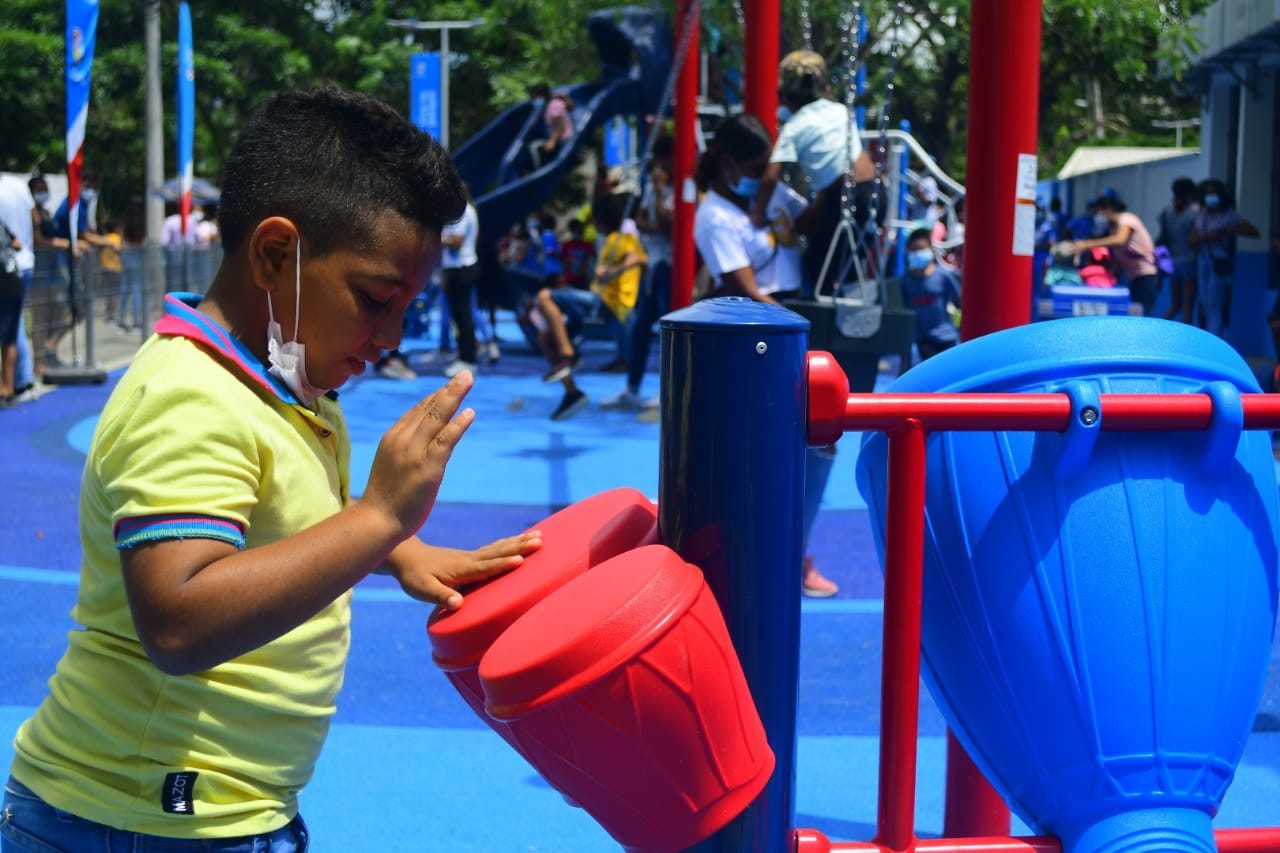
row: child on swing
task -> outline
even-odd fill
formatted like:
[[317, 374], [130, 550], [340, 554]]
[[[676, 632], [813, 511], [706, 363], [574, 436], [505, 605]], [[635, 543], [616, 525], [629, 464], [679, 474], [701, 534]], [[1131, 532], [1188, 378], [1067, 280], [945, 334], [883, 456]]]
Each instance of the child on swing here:
[[[809, 49], [786, 54], [779, 65], [778, 92], [780, 103], [790, 114], [779, 132], [750, 211], [753, 223], [759, 227], [765, 226], [768, 205], [775, 187], [788, 167], [796, 163], [803, 171], [809, 185], [808, 196], [814, 201], [797, 229], [809, 236], [803, 264], [807, 284], [813, 288], [842, 215], [841, 195], [846, 176], [851, 176], [854, 183], [868, 185], [876, 176], [875, 166], [863, 149], [858, 132], [846, 106], [827, 97], [829, 90], [826, 63], [819, 54]], [[870, 204], [859, 202], [857, 211], [864, 222]]]

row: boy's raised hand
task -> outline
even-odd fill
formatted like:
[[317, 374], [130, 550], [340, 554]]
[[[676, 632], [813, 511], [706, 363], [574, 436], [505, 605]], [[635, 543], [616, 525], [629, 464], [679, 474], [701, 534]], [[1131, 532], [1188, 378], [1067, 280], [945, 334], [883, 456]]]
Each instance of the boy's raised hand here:
[[360, 506], [378, 511], [392, 526], [399, 541], [416, 532], [424, 523], [434, 504], [443, 475], [454, 448], [474, 419], [474, 410], [457, 410], [474, 383], [470, 371], [462, 371], [441, 388], [420, 402], [398, 420], [384, 435], [379, 444]]

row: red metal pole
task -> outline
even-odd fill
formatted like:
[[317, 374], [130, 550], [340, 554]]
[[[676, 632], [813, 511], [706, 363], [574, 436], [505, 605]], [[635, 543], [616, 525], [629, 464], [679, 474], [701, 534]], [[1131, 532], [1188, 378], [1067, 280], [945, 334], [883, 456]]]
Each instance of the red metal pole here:
[[966, 341], [993, 331], [1027, 323], [1031, 315], [1031, 264], [1034, 246], [1035, 157], [1037, 149], [1037, 126], [1042, 0], [971, 0], [971, 25], [966, 197], [965, 269], [973, 274], [964, 276], [962, 336]]
[[744, 92], [743, 101], [745, 110], [759, 118], [773, 135], [776, 131], [777, 93], [777, 68], [780, 46], [780, 13], [778, 0], [746, 0], [744, 20]]
[[[965, 277], [963, 288], [964, 307], [961, 332], [964, 340], [1029, 322], [1031, 311], [1031, 262], [1034, 249], [1034, 214], [1042, 0], [971, 0], [971, 26], [968, 128], [965, 268], [976, 273]], [[944, 834], [950, 837], [1007, 835], [1011, 824], [1008, 808], [949, 734]]]
[[[1061, 845], [1057, 838], [1050, 836], [1030, 837], [1002, 837], [955, 839], [942, 838], [917, 840], [912, 853], [1061, 853]], [[1242, 828], [1217, 830], [1214, 837], [1220, 853], [1274, 853], [1280, 849], [1280, 828]], [[836, 851], [849, 851], [853, 853], [890, 853], [890, 848], [874, 842], [832, 842], [819, 830], [799, 829], [795, 832], [795, 853], [832, 853]]]
[[690, 305], [692, 297], [696, 252], [693, 236], [693, 227], [698, 195], [692, 178], [698, 154], [696, 143], [697, 106], [699, 87], [699, 0], [680, 0], [675, 36], [676, 45], [687, 30], [688, 44], [676, 88], [674, 112], [673, 181], [677, 191], [673, 210], [671, 304], [673, 310]]
[[887, 511], [885, 541], [885, 576], [881, 703], [881, 725], [876, 842], [888, 851], [913, 850], [917, 751], [923, 567], [924, 515], [926, 478], [926, 435], [919, 421], [908, 418], [899, 429], [888, 431], [889, 453]]

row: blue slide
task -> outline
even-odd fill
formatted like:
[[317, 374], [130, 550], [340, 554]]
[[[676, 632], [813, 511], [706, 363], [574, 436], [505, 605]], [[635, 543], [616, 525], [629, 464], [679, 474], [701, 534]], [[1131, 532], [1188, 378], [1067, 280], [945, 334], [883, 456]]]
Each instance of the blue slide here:
[[[660, 9], [629, 6], [599, 11], [589, 16], [587, 26], [601, 64], [601, 77], [596, 81], [554, 88], [569, 95], [575, 105], [571, 115], [575, 132], [568, 144], [559, 147], [554, 158], [535, 170], [521, 173], [530, 166], [526, 153], [528, 144], [545, 136], [540, 105], [530, 100], [508, 108], [453, 153], [454, 162], [472, 191], [479, 216], [485, 275], [499, 275], [495, 246], [498, 239], [525, 216], [541, 207], [575, 166], [583, 147], [591, 143], [596, 128], [616, 116], [641, 116], [656, 111], [672, 62], [672, 42], [665, 14]], [[508, 273], [508, 292], [537, 285], [535, 281], [511, 281], [515, 273]]]

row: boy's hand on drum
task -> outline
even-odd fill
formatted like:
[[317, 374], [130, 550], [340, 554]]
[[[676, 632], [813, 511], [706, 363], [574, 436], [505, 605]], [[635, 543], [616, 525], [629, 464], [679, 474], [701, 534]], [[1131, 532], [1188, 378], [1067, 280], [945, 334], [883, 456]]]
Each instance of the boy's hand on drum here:
[[473, 377], [469, 371], [462, 371], [443, 387], [419, 403], [397, 421], [384, 435], [379, 444], [360, 506], [377, 511], [392, 527], [398, 541], [407, 538], [421, 527], [433, 507], [446, 467], [454, 448], [474, 419], [476, 413], [470, 408], [458, 411], [460, 404], [473, 385]]
[[404, 591], [413, 598], [454, 610], [462, 604], [463, 596], [458, 590], [463, 587], [501, 575], [521, 565], [526, 557], [542, 546], [542, 538], [539, 530], [500, 539], [471, 551], [423, 544], [421, 548], [415, 546], [412, 552], [405, 553], [395, 574]]

